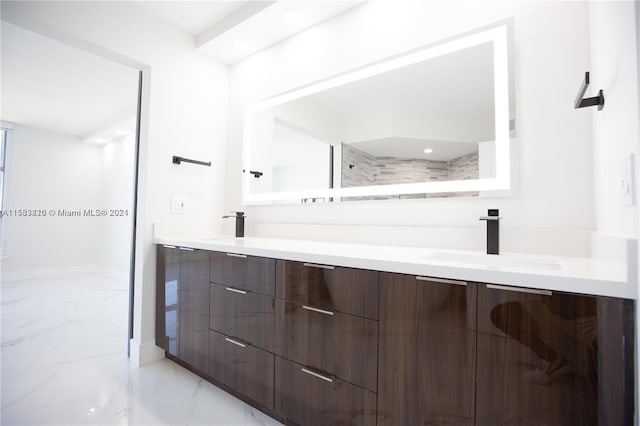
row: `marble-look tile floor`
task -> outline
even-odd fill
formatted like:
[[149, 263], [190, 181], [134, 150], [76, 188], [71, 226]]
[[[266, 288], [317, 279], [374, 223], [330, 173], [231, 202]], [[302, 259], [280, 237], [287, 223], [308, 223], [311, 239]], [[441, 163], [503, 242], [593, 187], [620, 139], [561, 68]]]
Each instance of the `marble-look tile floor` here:
[[174, 363], [165, 359], [139, 368], [132, 365], [126, 357], [128, 292], [126, 284], [96, 274], [1, 283], [1, 425], [281, 425], [277, 422]]

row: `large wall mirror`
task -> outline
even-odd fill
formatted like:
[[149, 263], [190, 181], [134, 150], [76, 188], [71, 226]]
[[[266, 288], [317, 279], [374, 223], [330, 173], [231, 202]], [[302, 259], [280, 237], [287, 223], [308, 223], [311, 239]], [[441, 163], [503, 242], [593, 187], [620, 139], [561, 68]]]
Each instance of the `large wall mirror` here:
[[326, 202], [368, 199], [419, 198], [461, 196], [471, 197], [510, 189], [511, 173], [510, 146], [515, 121], [514, 94], [509, 61], [510, 27], [504, 23], [380, 62], [273, 98], [247, 108], [244, 125], [243, 204]]

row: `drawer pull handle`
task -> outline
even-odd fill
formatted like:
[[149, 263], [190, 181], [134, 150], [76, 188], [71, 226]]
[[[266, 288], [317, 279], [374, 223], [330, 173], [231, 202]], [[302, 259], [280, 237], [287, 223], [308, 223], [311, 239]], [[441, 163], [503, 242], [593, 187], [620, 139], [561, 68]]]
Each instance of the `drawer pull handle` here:
[[546, 290], [541, 290], [525, 288], [513, 287], [509, 286], [495, 285], [488, 284], [485, 286], [489, 289], [493, 289], [511, 291], [525, 293], [535, 294], [548, 296], [552, 296], [552, 291]]
[[189, 251], [194, 251], [194, 249], [193, 248], [183, 247], [179, 247], [180, 250]]
[[325, 265], [309, 263], [303, 263], [303, 266], [308, 267], [324, 269], [333, 270], [334, 268], [334, 266]]
[[334, 312], [329, 311], [311, 307], [310, 306], [302, 305], [303, 309], [320, 313], [333, 316], [334, 314]]
[[467, 282], [455, 280], [448, 279], [436, 278], [420, 276], [416, 276], [416, 279], [420, 281], [428, 281], [437, 283], [441, 283], [457, 285], [466, 286]]
[[226, 252], [227, 256], [241, 258], [247, 258], [247, 255], [237, 254], [231, 253], [227, 253]]
[[163, 247], [165, 248], [174, 249], [176, 248], [176, 246], [172, 245], [164, 245], [163, 243]]
[[230, 287], [226, 287], [226, 290], [232, 292], [241, 294], [246, 295], [247, 293], [248, 292], [236, 289]]
[[308, 374], [326, 381], [332, 383], [333, 381], [334, 380], [330, 378], [312, 371], [305, 368], [301, 368], [301, 371]]
[[247, 346], [244, 344], [229, 338], [225, 338], [226, 341], [230, 343], [234, 344], [243, 348], [244, 348]]

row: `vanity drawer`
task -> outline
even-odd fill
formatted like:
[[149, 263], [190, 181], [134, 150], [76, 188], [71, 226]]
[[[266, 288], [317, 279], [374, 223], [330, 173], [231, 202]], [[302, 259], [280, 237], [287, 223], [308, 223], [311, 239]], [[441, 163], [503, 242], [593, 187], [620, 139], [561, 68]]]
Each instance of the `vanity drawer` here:
[[373, 391], [377, 390], [377, 366], [378, 322], [359, 317], [337, 312], [325, 311], [299, 304], [276, 299], [276, 328], [275, 353], [296, 362], [331, 373], [344, 380]]
[[241, 254], [217, 252], [211, 252], [210, 275], [210, 281], [214, 283], [240, 289], [271, 296], [275, 296], [275, 259], [243, 255]]
[[282, 260], [277, 260], [276, 267], [276, 293], [277, 297], [320, 308], [374, 319], [378, 319], [378, 272], [365, 270]]
[[209, 375], [237, 391], [270, 409], [274, 407], [274, 355], [233, 338], [210, 330], [209, 335]]
[[238, 338], [255, 346], [273, 352], [274, 332], [275, 298], [266, 296], [216, 284], [210, 284], [210, 305], [209, 328], [226, 335]]
[[294, 422], [307, 426], [349, 425], [358, 426], [374, 426], [376, 422], [376, 394], [367, 390], [351, 385], [323, 372], [312, 369], [276, 356], [275, 361], [275, 410]]

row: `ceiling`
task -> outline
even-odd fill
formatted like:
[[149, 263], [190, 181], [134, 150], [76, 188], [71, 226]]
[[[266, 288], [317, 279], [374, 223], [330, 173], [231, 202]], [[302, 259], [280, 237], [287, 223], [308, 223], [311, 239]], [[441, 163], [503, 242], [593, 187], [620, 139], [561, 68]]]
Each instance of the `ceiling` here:
[[1, 31], [1, 92], [2, 120], [85, 138], [89, 137], [108, 128], [135, 118], [138, 88], [138, 71], [134, 69], [69, 46], [3, 21]]
[[[391, 157], [403, 159], [415, 159], [437, 161], [449, 161], [474, 152], [478, 152], [479, 148], [477, 143], [471, 143], [431, 140], [410, 138], [394, 137], [389, 137], [369, 140], [350, 144], [349, 145], [376, 157]], [[427, 147], [433, 151], [429, 153], [423, 152]]]
[[251, 3], [263, 3], [261, 2], [235, 1], [135, 1], [133, 3], [173, 25], [195, 36], [200, 34], [213, 27], [220, 22], [239, 9]]
[[408, 110], [423, 114], [457, 117], [462, 121], [470, 118], [484, 122], [492, 129], [494, 121], [494, 74], [493, 65], [494, 61], [492, 44], [487, 42], [384, 72], [310, 95], [307, 99], [346, 118], [356, 115], [373, 115], [374, 111], [383, 107], [397, 114]]
[[364, 1], [330, 0], [279, 0], [277, 1], [136, 1], [136, 5], [164, 20], [168, 23], [194, 36], [197, 49], [203, 53], [223, 63], [231, 65], [255, 53], [309, 28], [331, 17], [340, 14]]
[[[94, 144], [100, 139], [111, 139], [125, 127], [130, 131], [134, 124], [137, 100], [138, 70], [120, 64], [72, 47], [3, 21], [1, 27], [1, 79], [0, 84], [1, 120], [73, 135]], [[195, 47], [203, 53], [227, 64], [232, 64], [246, 57], [361, 3], [362, 1], [280, 0], [276, 1], [141, 1], [129, 2], [130, 7], [138, 8], [193, 36]], [[241, 41], [245, 46], [241, 50], [234, 45]]]

